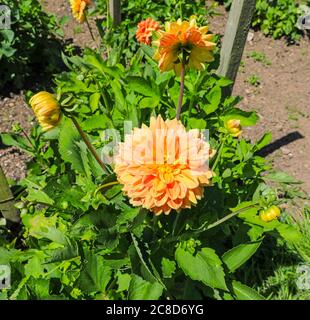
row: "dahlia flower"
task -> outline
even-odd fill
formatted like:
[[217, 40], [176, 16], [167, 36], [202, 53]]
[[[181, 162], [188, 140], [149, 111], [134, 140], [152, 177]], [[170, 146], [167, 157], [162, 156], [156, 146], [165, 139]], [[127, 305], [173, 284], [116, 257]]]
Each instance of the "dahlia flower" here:
[[266, 210], [264, 210], [260, 212], [260, 216], [261, 220], [265, 222], [269, 222], [275, 220], [279, 218], [281, 214], [281, 212], [280, 208], [274, 205], [272, 206]]
[[138, 24], [138, 28], [136, 32], [136, 36], [137, 40], [138, 41], [145, 44], [150, 45], [153, 32], [156, 31], [160, 30], [160, 28], [159, 23], [151, 18], [147, 18], [146, 20], [142, 21]]
[[71, 7], [73, 16], [79, 23], [83, 23], [85, 19], [85, 11], [88, 5], [89, 5], [93, 2], [90, 0], [70, 0]]
[[187, 132], [181, 122], [175, 119], [164, 121], [161, 116], [156, 117], [151, 117], [150, 126], [142, 125], [142, 128], [136, 128], [129, 134], [125, 135], [125, 141], [120, 144], [118, 152], [115, 158], [115, 172], [120, 183], [123, 184], [123, 191], [130, 199], [130, 203], [135, 206], [141, 206], [151, 211], [156, 215], [163, 213], [168, 215], [173, 209], [179, 211], [185, 208], [189, 208], [197, 203], [203, 196], [204, 187], [210, 184], [210, 178], [214, 175], [209, 168], [207, 162], [215, 153], [210, 147], [208, 142], [203, 139], [202, 135], [198, 129], [193, 129]]
[[230, 134], [234, 137], [239, 137], [242, 133], [242, 128], [240, 124], [240, 120], [235, 119], [231, 119], [227, 121], [225, 125]]
[[154, 43], [157, 48], [155, 55], [155, 59], [159, 61], [159, 67], [161, 71], [166, 71], [174, 69], [177, 74], [180, 73], [182, 62], [180, 59], [180, 55], [185, 55], [186, 59], [184, 62], [190, 67], [200, 70], [205, 68], [204, 63], [213, 61], [213, 56], [212, 51], [216, 45], [213, 41], [213, 35], [207, 34], [208, 30], [208, 26], [201, 27], [197, 27], [195, 17], [191, 17], [189, 21], [182, 21], [179, 19], [175, 22], [166, 22], [165, 31], [157, 31], [158, 39]]
[[57, 126], [61, 118], [61, 113], [59, 105], [57, 101], [54, 96], [50, 93], [42, 91], [32, 97], [29, 102], [34, 112], [37, 119], [41, 126], [43, 131], [47, 131]]

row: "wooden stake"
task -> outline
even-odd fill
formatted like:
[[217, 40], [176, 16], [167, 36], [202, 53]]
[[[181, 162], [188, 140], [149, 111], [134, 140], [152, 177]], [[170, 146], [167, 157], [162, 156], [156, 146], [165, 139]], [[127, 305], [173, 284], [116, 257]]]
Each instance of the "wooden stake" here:
[[109, 5], [110, 17], [112, 18], [114, 26], [120, 24], [121, 20], [121, 0], [109, 0]]
[[[226, 77], [235, 82], [236, 77], [242, 57], [249, 29], [250, 29], [252, 19], [255, 9], [256, 0], [233, 0], [231, 9], [229, 15], [228, 21], [226, 26], [222, 48], [221, 53], [221, 60], [220, 65], [217, 71], [218, 75]], [[233, 88], [234, 82], [233, 84], [226, 94], [231, 94]]]

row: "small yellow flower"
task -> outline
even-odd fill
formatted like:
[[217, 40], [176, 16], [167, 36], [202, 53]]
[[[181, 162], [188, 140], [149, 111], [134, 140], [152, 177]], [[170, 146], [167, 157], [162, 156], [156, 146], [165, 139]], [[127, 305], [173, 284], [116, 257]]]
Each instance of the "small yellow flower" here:
[[242, 133], [242, 128], [240, 124], [240, 120], [235, 119], [231, 119], [227, 121], [225, 125], [230, 134], [234, 137], [239, 137]]
[[262, 221], [267, 222], [269, 222], [275, 220], [279, 218], [281, 214], [281, 212], [280, 208], [274, 205], [272, 206], [266, 210], [262, 210], [260, 213], [260, 217]]
[[57, 101], [54, 96], [50, 93], [42, 91], [32, 97], [29, 102], [35, 114], [37, 119], [41, 126], [43, 131], [47, 131], [57, 126], [61, 118], [61, 112], [60, 107]]
[[175, 22], [166, 22], [165, 31], [157, 31], [158, 39], [154, 41], [154, 45], [157, 46], [157, 51], [154, 58], [159, 61], [159, 67], [161, 71], [166, 71], [174, 69], [177, 74], [179, 74], [181, 69], [182, 63], [179, 56], [182, 56], [186, 58], [184, 62], [190, 67], [200, 70], [205, 68], [204, 62], [210, 62], [214, 60], [212, 52], [216, 45], [213, 41], [213, 35], [207, 34], [208, 30], [208, 26], [200, 27], [197, 26], [195, 17], [193, 16], [187, 21], [183, 21], [179, 19]]
[[85, 12], [86, 8], [93, 2], [90, 0], [70, 0], [71, 5], [72, 13], [74, 17], [79, 23], [83, 23], [85, 20]]

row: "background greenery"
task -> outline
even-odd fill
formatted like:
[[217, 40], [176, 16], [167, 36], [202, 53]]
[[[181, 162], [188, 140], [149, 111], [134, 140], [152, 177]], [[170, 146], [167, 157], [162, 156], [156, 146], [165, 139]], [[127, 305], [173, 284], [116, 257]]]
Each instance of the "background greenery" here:
[[0, 29], [0, 75], [1, 79], [0, 86], [0, 90], [10, 89], [20, 89], [25, 86], [31, 77], [42, 81], [46, 77], [50, 77], [52, 73], [60, 71], [63, 65], [60, 57], [61, 45], [57, 37], [62, 34], [55, 17], [43, 11], [39, 0], [3, 0], [0, 4], [7, 5], [11, 10], [11, 29]]
[[[299, 182], [283, 172], [275, 172], [259, 152], [272, 140], [269, 132], [253, 143], [243, 138], [235, 139], [225, 130], [225, 122], [230, 119], [240, 119], [242, 126], [253, 126], [259, 121], [255, 112], [244, 112], [237, 107], [241, 97], [225, 96], [224, 89], [230, 84], [229, 80], [217, 77], [213, 72], [218, 64], [219, 55], [215, 52], [215, 62], [199, 73], [192, 71], [186, 74], [184, 105], [181, 119], [187, 128], [209, 129], [211, 146], [219, 152], [210, 164], [217, 173], [212, 186], [205, 189], [205, 198], [195, 207], [178, 214], [156, 217], [146, 211], [131, 207], [118, 185], [108, 188], [101, 186], [116, 179], [110, 166], [110, 174], [105, 174], [93, 159], [69, 118], [64, 117], [59, 127], [45, 134], [36, 125], [27, 139], [18, 127], [10, 134], [2, 134], [1, 139], [7, 145], [17, 146], [32, 156], [28, 166], [28, 176], [12, 187], [22, 216], [22, 224], [18, 227], [9, 224], [0, 226], [0, 264], [10, 264], [12, 271], [12, 289], [0, 291], [1, 299], [260, 299], [309, 299], [309, 291], [297, 287], [296, 282], [300, 275], [296, 272], [298, 265], [308, 265], [310, 255], [309, 208], [305, 206], [297, 216], [297, 203], [307, 197], [297, 189]], [[134, 127], [148, 122], [151, 115], [160, 114], [165, 118], [174, 118], [179, 92], [179, 80], [172, 72], [160, 73], [151, 48], [137, 45], [133, 36], [128, 38], [119, 36], [134, 33], [135, 23], [125, 20], [119, 28], [112, 28], [110, 24], [98, 23], [102, 31], [108, 31], [110, 38], [103, 38], [102, 55], [87, 48], [81, 56], [63, 55], [64, 63], [68, 69], [54, 77], [54, 91], [69, 115], [76, 117], [98, 152], [107, 146], [106, 128], [116, 128], [122, 133], [124, 120], [132, 120]], [[280, 221], [264, 222], [258, 217], [259, 210], [275, 204], [284, 207]], [[165, 7], [160, 11], [152, 2], [148, 2], [150, 13], [165, 18]], [[230, 214], [236, 215], [219, 226], [215, 222]], [[184, 17], [191, 14], [190, 7], [182, 10]], [[134, 16], [136, 11], [128, 6], [128, 16]], [[114, 45], [115, 36], [122, 45]]]

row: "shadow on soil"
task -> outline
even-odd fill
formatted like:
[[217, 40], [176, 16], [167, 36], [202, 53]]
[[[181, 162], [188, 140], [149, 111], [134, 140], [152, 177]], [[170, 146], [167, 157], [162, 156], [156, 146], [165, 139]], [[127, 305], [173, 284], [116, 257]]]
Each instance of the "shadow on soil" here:
[[257, 154], [260, 156], [265, 157], [271, 154], [282, 147], [287, 145], [297, 140], [302, 139], [305, 137], [297, 131], [295, 131], [290, 133], [285, 136], [280, 138], [273, 142], [269, 144], [258, 152]]

